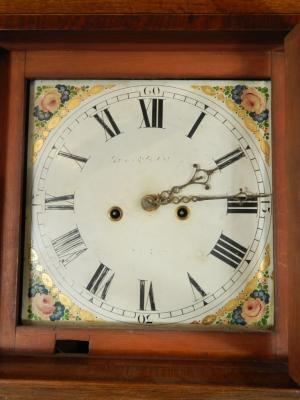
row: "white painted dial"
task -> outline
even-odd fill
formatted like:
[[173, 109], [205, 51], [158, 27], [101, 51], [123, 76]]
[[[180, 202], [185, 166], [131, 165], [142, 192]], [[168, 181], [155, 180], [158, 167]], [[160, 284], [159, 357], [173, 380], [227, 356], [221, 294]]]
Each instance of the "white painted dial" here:
[[[219, 308], [242, 288], [259, 261], [270, 231], [271, 217], [261, 212], [265, 201], [271, 202], [271, 197], [258, 197], [271, 192], [270, 177], [260, 150], [254, 139], [233, 115], [218, 102], [192, 91], [190, 81], [117, 81], [115, 88], [89, 98], [64, 118], [47, 139], [35, 166], [33, 184], [32, 239], [34, 247], [56, 283], [76, 304], [109, 321], [167, 323], [190, 322]], [[177, 214], [178, 204], [161, 205], [158, 209], [150, 212], [141, 208], [141, 200], [145, 195], [156, 194], [187, 182], [193, 175], [194, 163], [207, 170], [215, 169], [209, 180], [209, 188], [198, 184], [190, 185], [182, 190], [184, 195], [235, 196], [241, 189], [258, 195], [256, 199], [241, 203], [226, 198], [187, 203], [188, 217], [181, 220]], [[114, 221], [110, 213], [114, 207], [122, 212], [121, 218]]]

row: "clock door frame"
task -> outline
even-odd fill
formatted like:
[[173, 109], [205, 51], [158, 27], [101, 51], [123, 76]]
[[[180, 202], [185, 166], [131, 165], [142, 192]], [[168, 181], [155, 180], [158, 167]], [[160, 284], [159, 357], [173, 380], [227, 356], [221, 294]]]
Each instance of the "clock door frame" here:
[[[300, 236], [296, 221], [285, 212], [295, 203], [292, 189], [299, 176], [295, 170], [298, 158], [299, 140], [295, 133], [299, 116], [285, 108], [285, 94], [288, 89], [288, 104], [299, 104], [299, 98], [290, 96], [295, 83], [285, 83], [285, 66], [296, 75], [299, 59], [295, 52], [299, 42], [299, 29], [293, 33], [297, 39], [287, 38], [287, 52], [281, 46], [267, 45], [257, 48], [247, 44], [212, 44], [190, 43], [187, 49], [176, 34], [164, 42], [135, 41], [123, 35], [119, 35], [120, 43], [102, 40], [102, 44], [91, 50], [85, 50], [73, 43], [61, 50], [53, 43], [45, 50], [36, 49], [36, 41], [20, 49], [10, 42], [0, 54], [0, 66], [4, 72], [0, 82], [5, 95], [1, 101], [0, 118], [2, 137], [1, 177], [3, 184], [1, 286], [0, 321], [0, 348], [3, 354], [0, 360], [0, 383], [9, 389], [9, 380], [13, 378], [15, 386], [23, 384], [24, 394], [29, 388], [28, 376], [32, 385], [42, 385], [42, 390], [54, 390], [58, 377], [61, 382], [66, 381], [71, 394], [71, 386], [84, 390], [84, 382], [92, 383], [99, 391], [116, 390], [121, 381], [123, 390], [130, 390], [138, 396], [137, 382], [148, 384], [145, 396], [151, 397], [151, 386], [157, 381], [163, 394], [166, 383], [175, 394], [177, 383], [186, 384], [186, 390], [196, 397], [205, 389], [194, 385], [206, 385], [206, 393], [213, 392], [219, 399], [229, 383], [238, 399], [240, 387], [244, 388], [243, 396], [251, 393], [251, 386], [256, 385], [261, 396], [272, 399], [275, 392], [282, 395], [299, 393], [291, 378], [300, 383], [299, 371], [294, 354], [299, 354], [300, 311], [300, 295], [297, 291], [300, 281], [294, 258], [287, 261], [288, 235]], [[20, 288], [22, 257], [24, 170], [26, 123], [27, 80], [38, 78], [121, 78], [125, 76], [135, 78], [173, 78], [264, 79], [272, 78], [273, 162], [276, 166], [273, 179], [274, 193], [276, 267], [276, 328], [269, 332], [224, 332], [191, 330], [125, 329], [110, 329], [22, 326], [19, 321]], [[89, 342], [90, 355], [66, 354], [54, 354], [56, 340], [71, 340]], [[292, 284], [287, 282], [287, 267], [293, 280]], [[286, 143], [290, 150], [289, 157], [285, 157]], [[288, 174], [289, 185], [283, 185]], [[299, 215], [299, 210], [294, 206], [295, 215]], [[293, 238], [294, 252], [297, 247]], [[289, 311], [292, 306], [293, 320]], [[221, 385], [216, 392], [215, 384]], [[76, 362], [80, 355], [80, 365]], [[290, 296], [294, 301], [288, 303]]]

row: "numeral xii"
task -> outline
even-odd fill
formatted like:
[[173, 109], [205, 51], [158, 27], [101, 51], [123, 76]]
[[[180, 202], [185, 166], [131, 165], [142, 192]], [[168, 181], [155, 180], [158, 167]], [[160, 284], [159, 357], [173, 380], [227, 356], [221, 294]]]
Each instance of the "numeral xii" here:
[[[143, 116], [143, 120], [141, 126], [139, 127], [154, 128], [163, 128], [163, 99], [154, 99], [154, 98], [149, 101], [147, 108], [144, 99], [139, 99], [139, 101]], [[150, 107], [151, 104], [151, 109]]]

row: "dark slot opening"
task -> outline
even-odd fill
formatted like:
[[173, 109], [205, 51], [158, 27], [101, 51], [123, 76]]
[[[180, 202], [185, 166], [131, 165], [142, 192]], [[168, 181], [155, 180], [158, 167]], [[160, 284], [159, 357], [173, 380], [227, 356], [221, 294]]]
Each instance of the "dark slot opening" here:
[[83, 354], [88, 354], [89, 352], [89, 343], [88, 341], [76, 340], [56, 340], [55, 349], [55, 353], [62, 353]]

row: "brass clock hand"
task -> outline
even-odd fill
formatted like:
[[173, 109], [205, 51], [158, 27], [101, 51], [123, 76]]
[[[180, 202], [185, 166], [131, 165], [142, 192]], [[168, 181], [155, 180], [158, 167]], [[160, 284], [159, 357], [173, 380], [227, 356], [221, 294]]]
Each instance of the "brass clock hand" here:
[[[199, 164], [193, 164], [194, 172], [192, 177], [185, 184], [174, 186], [169, 190], [165, 190], [160, 193], [162, 194], [156, 195], [147, 195], [143, 197], [142, 202], [142, 207], [146, 210], [151, 211], [156, 209], [162, 204], [168, 204], [173, 201], [170, 200], [178, 197], [173, 195], [180, 193], [182, 189], [190, 185], [197, 184], [204, 185], [206, 190], [210, 188], [209, 183], [210, 178], [213, 173], [219, 169], [217, 167], [210, 169], [205, 169], [201, 168]], [[183, 196], [184, 198], [187, 196]]]
[[205, 169], [201, 168], [199, 164], [193, 164], [194, 172], [192, 178], [188, 180], [185, 184], [179, 185], [173, 187], [169, 190], [164, 192], [172, 194], [174, 193], [178, 193], [184, 188], [190, 185], [197, 184], [204, 185], [206, 190], [210, 188], [209, 183], [210, 178], [213, 173], [219, 169], [220, 168], [216, 167], [211, 169]]
[[240, 188], [239, 193], [232, 195], [220, 195], [210, 196], [196, 195], [174, 196], [172, 192], [173, 188], [169, 191], [164, 191], [160, 194], [156, 195], [147, 195], [142, 198], [141, 204], [143, 209], [147, 211], [152, 211], [158, 208], [162, 205], [166, 205], [171, 203], [175, 204], [201, 201], [205, 201], [223, 199], [227, 199], [236, 200], [240, 201], [241, 205], [249, 200], [256, 199], [260, 197], [267, 197], [272, 194], [254, 194]]
[[195, 169], [194, 173], [191, 179], [186, 183], [182, 185], [173, 187], [171, 190], [171, 193], [174, 188], [179, 188], [179, 191], [180, 190], [188, 186], [193, 184], [197, 184], [204, 185], [205, 189], [209, 189], [209, 181], [212, 174], [220, 168], [216, 167], [211, 169], [205, 169], [201, 168], [199, 164], [193, 164], [193, 168]]

